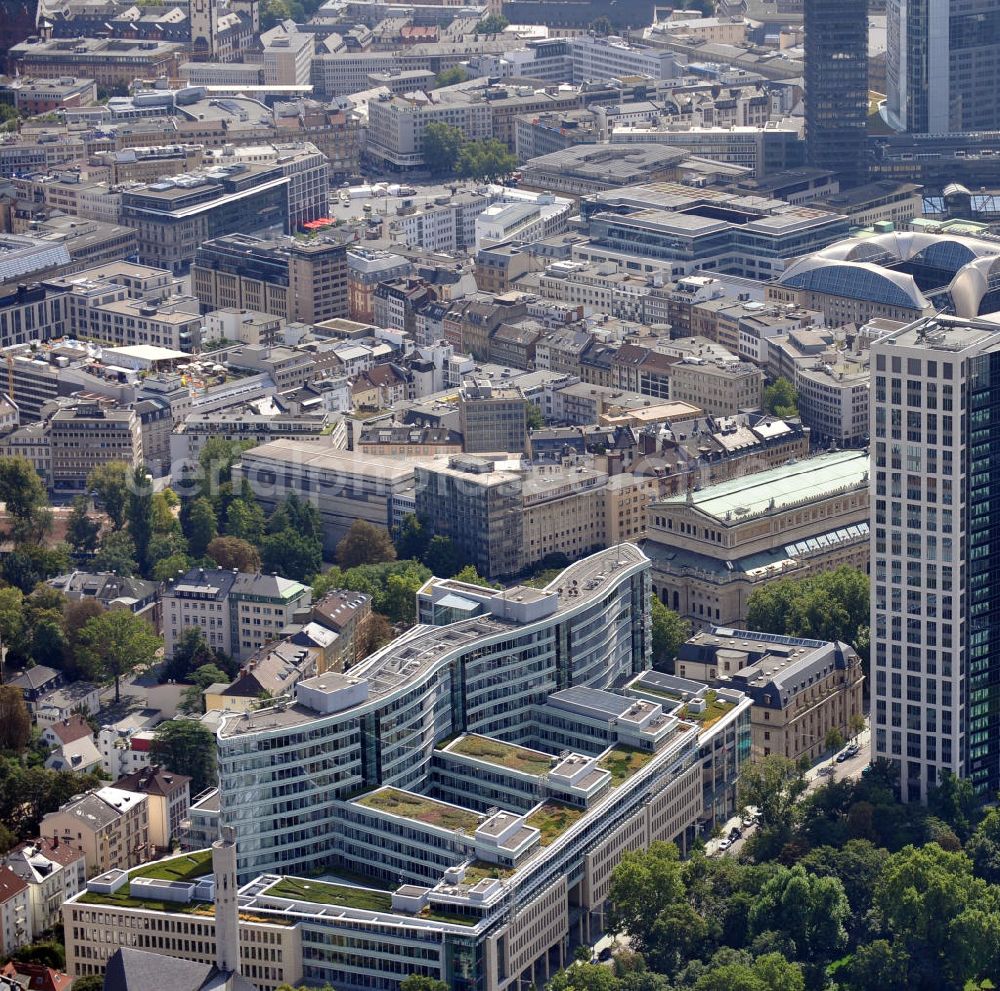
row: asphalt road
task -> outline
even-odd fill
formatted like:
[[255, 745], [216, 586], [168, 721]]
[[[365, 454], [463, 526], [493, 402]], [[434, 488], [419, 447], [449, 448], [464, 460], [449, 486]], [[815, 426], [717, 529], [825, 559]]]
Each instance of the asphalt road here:
[[[840, 763], [836, 763], [836, 754], [819, 762], [806, 772], [807, 785], [806, 794], [811, 793], [826, 783], [833, 780], [858, 779], [866, 766], [870, 763], [870, 729], [865, 729], [857, 739], [860, 749], [858, 755]], [[755, 827], [743, 828], [739, 817], [733, 817], [723, 827], [723, 836], [717, 839], [710, 839], [706, 844], [706, 852], [707, 856], [724, 855], [738, 855]], [[743, 831], [743, 836], [729, 845], [725, 851], [719, 849], [720, 844], [734, 826], [738, 826]]]

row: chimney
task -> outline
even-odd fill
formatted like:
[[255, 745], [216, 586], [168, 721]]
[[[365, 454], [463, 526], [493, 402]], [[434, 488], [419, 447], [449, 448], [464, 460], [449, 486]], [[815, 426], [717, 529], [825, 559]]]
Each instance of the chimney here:
[[232, 827], [224, 826], [221, 831], [221, 838], [212, 844], [213, 871], [215, 879], [216, 967], [223, 972], [236, 972], [239, 968], [239, 928], [236, 845], [235, 831]]

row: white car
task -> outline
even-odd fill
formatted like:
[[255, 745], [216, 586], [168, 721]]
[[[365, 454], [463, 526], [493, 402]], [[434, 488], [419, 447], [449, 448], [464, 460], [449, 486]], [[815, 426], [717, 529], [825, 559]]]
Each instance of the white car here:
[[720, 841], [718, 848], [720, 851], [724, 851], [728, 849], [731, 845], [731, 841], [728, 839], [724, 839]]

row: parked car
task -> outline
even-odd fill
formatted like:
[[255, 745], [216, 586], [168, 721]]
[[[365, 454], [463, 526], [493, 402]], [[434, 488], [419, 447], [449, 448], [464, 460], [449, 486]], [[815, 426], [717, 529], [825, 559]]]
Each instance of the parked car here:
[[604, 948], [599, 952], [598, 957], [599, 962], [605, 962], [611, 959], [613, 954], [612, 947], [609, 946]]
[[718, 849], [721, 851], [727, 850], [731, 846], [731, 841], [728, 839], [724, 839], [720, 841]]
[[730, 830], [729, 837], [729, 841], [735, 841], [742, 838], [742, 831], [738, 828], [734, 827], [734, 828]]
[[837, 755], [836, 760], [837, 763], [843, 763], [848, 759], [849, 755], [846, 751], [842, 751]]

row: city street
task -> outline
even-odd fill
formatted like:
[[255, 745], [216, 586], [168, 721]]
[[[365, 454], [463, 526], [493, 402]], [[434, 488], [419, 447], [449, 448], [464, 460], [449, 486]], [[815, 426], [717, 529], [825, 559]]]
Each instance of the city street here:
[[[835, 754], [819, 762], [806, 772], [807, 785], [806, 796], [826, 783], [835, 780], [858, 779], [870, 761], [870, 730], [866, 729], [856, 738], [860, 749], [857, 755], [838, 764]], [[749, 829], [742, 827], [741, 818], [737, 816], [730, 819], [725, 823], [720, 837], [711, 839], [706, 842], [706, 855], [713, 856], [720, 854], [731, 855], [738, 855], [746, 841], [756, 827], [752, 825]], [[720, 850], [720, 845], [734, 827], [741, 828], [743, 837], [734, 841], [724, 850]]]

